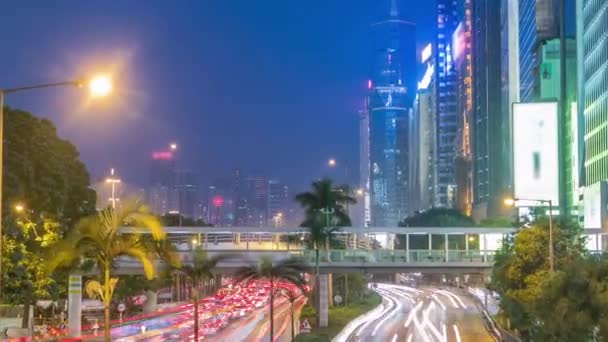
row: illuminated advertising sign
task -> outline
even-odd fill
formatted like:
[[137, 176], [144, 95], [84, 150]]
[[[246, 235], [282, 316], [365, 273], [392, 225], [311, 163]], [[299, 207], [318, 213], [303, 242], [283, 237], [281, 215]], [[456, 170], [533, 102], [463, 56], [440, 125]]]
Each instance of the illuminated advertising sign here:
[[460, 22], [454, 32], [452, 38], [452, 59], [457, 67], [462, 60], [465, 51], [466, 43], [466, 39], [465, 34], [464, 27], [462, 22]]
[[[545, 102], [541, 103], [513, 103], [513, 136], [514, 178], [514, 194], [516, 198], [538, 200], [552, 200], [554, 206], [558, 205], [558, 154], [557, 113], [558, 107], [556, 102]], [[521, 201], [518, 205], [534, 205], [539, 203], [525, 203]]]
[[430, 58], [432, 54], [432, 44], [429, 44], [422, 50], [421, 55], [421, 62], [423, 63], [427, 62]]
[[172, 159], [173, 156], [171, 152], [167, 151], [157, 151], [152, 153], [152, 159], [157, 160], [168, 160]]

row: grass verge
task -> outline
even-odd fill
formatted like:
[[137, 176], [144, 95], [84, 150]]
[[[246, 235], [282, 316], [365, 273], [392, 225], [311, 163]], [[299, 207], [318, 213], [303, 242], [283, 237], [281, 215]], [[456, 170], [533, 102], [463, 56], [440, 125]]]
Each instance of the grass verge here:
[[373, 309], [382, 302], [382, 298], [377, 293], [373, 292], [371, 294], [357, 301], [352, 302], [345, 306], [337, 306], [329, 308], [329, 323], [328, 327], [322, 328], [317, 327], [315, 319], [316, 313], [314, 309], [308, 303], [301, 313], [301, 319], [308, 319], [312, 328], [311, 334], [298, 335], [295, 340], [297, 342], [329, 342], [334, 337], [351, 321], [362, 314]]

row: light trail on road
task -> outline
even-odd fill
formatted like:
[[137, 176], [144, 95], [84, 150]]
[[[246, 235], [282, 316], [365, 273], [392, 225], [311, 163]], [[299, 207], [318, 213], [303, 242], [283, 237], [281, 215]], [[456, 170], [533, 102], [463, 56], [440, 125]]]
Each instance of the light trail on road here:
[[425, 287], [417, 289], [411, 287], [393, 284], [378, 284], [374, 290], [383, 298], [382, 308], [370, 314], [364, 315], [365, 319], [356, 319], [349, 324], [349, 333], [335, 340], [341, 342], [345, 341], [354, 342], [396, 341], [411, 342], [417, 341], [426, 342], [493, 342], [494, 340], [484, 325], [482, 314], [473, 300], [464, 290], [445, 287]]

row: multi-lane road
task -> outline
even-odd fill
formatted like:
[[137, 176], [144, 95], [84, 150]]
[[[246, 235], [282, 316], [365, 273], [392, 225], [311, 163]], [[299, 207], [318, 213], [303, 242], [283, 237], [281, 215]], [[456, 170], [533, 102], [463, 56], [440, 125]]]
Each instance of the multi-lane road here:
[[[113, 339], [122, 342], [144, 341], [149, 342], [179, 342], [193, 340], [192, 332], [193, 322], [190, 313], [191, 307], [177, 312], [131, 323], [112, 329]], [[268, 316], [269, 312], [267, 304], [237, 320], [232, 321], [224, 328], [215, 333], [207, 334], [201, 334], [205, 341], [232, 341], [255, 342], [270, 342], [269, 334], [270, 326]], [[274, 324], [275, 342], [286, 342], [291, 341], [291, 304], [286, 298], [276, 298], [274, 308]], [[294, 319], [297, 323], [300, 312], [306, 301], [303, 296], [294, 302]], [[141, 329], [144, 324], [147, 328], [146, 332], [142, 334]]]
[[338, 338], [338, 341], [351, 342], [375, 341], [406, 342], [418, 341], [431, 342], [436, 341], [473, 342], [495, 341], [484, 325], [482, 313], [475, 301], [463, 290], [451, 288], [414, 288], [400, 285], [384, 284], [377, 284], [376, 290], [383, 298], [383, 304], [357, 321], [351, 322]]
[[[338, 342], [361, 342], [365, 341], [410, 342], [416, 341], [429, 342], [440, 342], [495, 341], [485, 325], [479, 302], [482, 295], [479, 290], [471, 291], [448, 287], [413, 287], [391, 284], [377, 284], [373, 289], [383, 297], [382, 305], [349, 324], [337, 338]], [[176, 312], [113, 328], [114, 337], [123, 337], [120, 341], [178, 341], [191, 340], [192, 322], [189, 308]], [[268, 305], [265, 305], [236, 320], [232, 320], [229, 325], [215, 333], [205, 335], [205, 340], [220, 341], [269, 342], [269, 328]], [[291, 303], [282, 297], [275, 300], [274, 318], [275, 341], [282, 342], [291, 341]], [[296, 321], [305, 302], [302, 296], [294, 305]], [[142, 323], [148, 327], [148, 331], [142, 335], [139, 330]]]

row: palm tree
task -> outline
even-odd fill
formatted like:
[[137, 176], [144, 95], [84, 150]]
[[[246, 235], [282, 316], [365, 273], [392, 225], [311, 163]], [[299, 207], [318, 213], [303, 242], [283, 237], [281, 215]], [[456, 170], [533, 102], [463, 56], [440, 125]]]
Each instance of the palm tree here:
[[179, 270], [192, 282], [191, 299], [193, 303], [194, 315], [193, 314], [194, 324], [194, 341], [199, 341], [199, 330], [198, 307], [200, 296], [198, 289], [198, 286], [203, 282], [214, 278], [218, 265], [221, 261], [231, 257], [228, 255], [217, 255], [209, 257], [206, 252], [199, 247], [198, 247], [193, 251], [192, 258], [192, 263], [184, 265]]
[[[305, 219], [300, 226], [308, 228], [308, 241], [315, 253], [315, 268], [316, 288], [319, 289], [319, 252], [320, 246], [324, 246], [325, 251], [329, 257], [330, 242], [341, 226], [351, 226], [351, 220], [347, 213], [345, 205], [356, 203], [356, 199], [350, 196], [349, 186], [335, 187], [330, 179], [325, 178], [321, 180], [313, 182], [311, 191], [297, 194], [295, 200], [300, 203], [305, 210]], [[331, 289], [329, 292], [330, 296], [329, 300], [331, 304]]]
[[290, 283], [296, 286], [303, 292], [305, 283], [304, 274], [307, 270], [306, 264], [298, 258], [291, 258], [274, 263], [270, 258], [264, 257], [256, 263], [238, 269], [236, 273], [236, 283], [254, 279], [268, 279], [270, 282], [270, 341], [274, 342], [274, 294], [275, 282], [280, 281]]
[[[151, 233], [154, 240], [161, 241], [165, 239], [166, 234], [159, 220], [150, 212], [148, 208], [137, 201], [128, 201], [118, 210], [108, 208], [80, 220], [64, 240], [60, 242], [48, 264], [51, 271], [62, 266], [71, 266], [81, 258], [93, 260], [103, 280], [103, 285], [99, 282], [88, 282], [86, 286], [86, 292], [93, 297], [102, 299], [104, 306], [104, 329], [105, 341], [110, 341], [110, 307], [112, 295], [117, 282], [117, 278], [111, 278], [111, 271], [116, 259], [123, 256], [131, 257], [139, 261], [143, 266], [144, 275], [150, 280], [154, 278], [156, 272], [154, 263], [155, 257], [155, 252], [151, 250], [144, 233]], [[125, 225], [139, 227], [138, 231], [131, 233], [121, 233], [120, 228]]]

